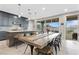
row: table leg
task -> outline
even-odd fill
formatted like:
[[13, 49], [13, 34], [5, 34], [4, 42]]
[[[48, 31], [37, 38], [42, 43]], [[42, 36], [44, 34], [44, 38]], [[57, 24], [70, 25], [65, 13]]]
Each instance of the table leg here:
[[27, 45], [23, 54], [25, 54], [26, 51], [28, 47], [28, 45]]
[[34, 46], [30, 45], [31, 53], [32, 56], [33, 54], [33, 50]]

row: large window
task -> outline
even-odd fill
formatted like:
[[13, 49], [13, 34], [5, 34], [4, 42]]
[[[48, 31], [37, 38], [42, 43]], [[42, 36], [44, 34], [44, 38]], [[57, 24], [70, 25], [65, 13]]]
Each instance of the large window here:
[[54, 22], [47, 24], [52, 27], [59, 27], [60, 25], [60, 23], [58, 22]]
[[[72, 20], [70, 21], [66, 21], [67, 27], [73, 27], [77, 25], [78, 25], [78, 20]], [[52, 27], [59, 27], [60, 25], [60, 23], [58, 22], [54, 22], [47, 24]]]
[[77, 25], [78, 25], [78, 20], [70, 20], [72, 21], [67, 21], [66, 23], [68, 28], [69, 27], [73, 27]]

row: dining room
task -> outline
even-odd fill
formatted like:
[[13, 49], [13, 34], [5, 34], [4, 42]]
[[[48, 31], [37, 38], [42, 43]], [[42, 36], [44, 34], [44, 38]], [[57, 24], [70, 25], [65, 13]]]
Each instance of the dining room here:
[[[79, 42], [79, 33], [78, 35], [79, 26], [78, 21], [79, 23], [79, 18], [78, 3], [77, 5], [71, 4], [72, 5], [68, 4], [49, 4], [51, 5], [43, 4], [33, 4], [35, 5], [31, 4], [1, 4], [0, 7], [1, 11], [0, 9], [0, 55], [73, 55], [73, 54], [77, 55], [79, 54], [78, 52], [79, 46], [78, 48]], [[72, 48], [76, 47], [75, 48], [75, 49]], [[3, 8], [4, 7], [6, 8]], [[61, 8], [58, 8], [59, 7]]]

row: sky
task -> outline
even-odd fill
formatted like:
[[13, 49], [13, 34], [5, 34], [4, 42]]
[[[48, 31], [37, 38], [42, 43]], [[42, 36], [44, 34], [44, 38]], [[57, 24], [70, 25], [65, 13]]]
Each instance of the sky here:
[[[78, 21], [77, 20], [73, 20], [71, 21], [67, 21], [66, 24], [67, 27], [72, 27], [76, 25], [78, 25]], [[55, 27], [59, 27], [60, 25], [60, 23], [58, 22], [53, 22], [48, 24], [50, 25], [48, 26]]]

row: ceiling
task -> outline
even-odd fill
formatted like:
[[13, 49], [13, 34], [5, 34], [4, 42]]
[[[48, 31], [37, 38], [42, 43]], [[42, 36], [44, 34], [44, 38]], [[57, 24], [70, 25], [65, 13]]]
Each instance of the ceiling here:
[[35, 19], [39, 18], [52, 16], [63, 13], [73, 11], [79, 10], [79, 4], [21, 4], [19, 7], [18, 4], [0, 4], [0, 10], [1, 10], [11, 13], [19, 15], [20, 14], [25, 17], [28, 17], [30, 19]]

